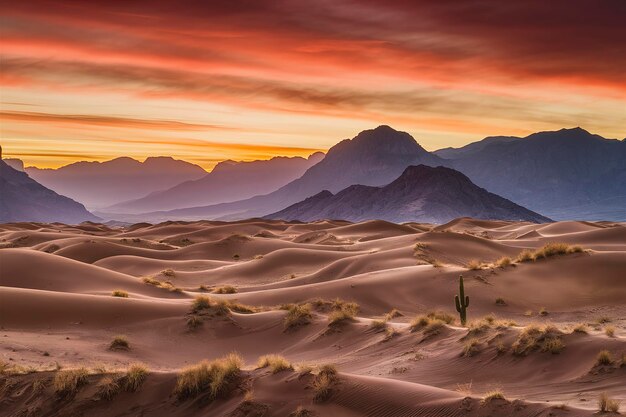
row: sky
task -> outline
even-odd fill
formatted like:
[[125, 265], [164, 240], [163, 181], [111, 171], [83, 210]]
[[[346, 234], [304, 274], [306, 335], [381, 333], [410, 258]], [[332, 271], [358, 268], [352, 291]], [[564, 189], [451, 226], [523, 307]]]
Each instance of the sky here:
[[0, 2], [0, 138], [5, 157], [19, 157], [29, 166], [56, 167], [80, 160], [102, 161], [123, 155], [141, 159], [162, 154], [194, 162], [208, 169], [223, 159], [245, 160], [266, 159], [279, 155], [306, 156], [382, 123], [410, 133], [428, 150], [460, 146], [492, 135], [526, 135], [533, 132], [579, 126], [608, 138], [626, 138], [626, 0], [552, 0], [504, 1], [500, 0], [374, 1], [321, 0], [135, 1], [47, 1], [32, 0]]

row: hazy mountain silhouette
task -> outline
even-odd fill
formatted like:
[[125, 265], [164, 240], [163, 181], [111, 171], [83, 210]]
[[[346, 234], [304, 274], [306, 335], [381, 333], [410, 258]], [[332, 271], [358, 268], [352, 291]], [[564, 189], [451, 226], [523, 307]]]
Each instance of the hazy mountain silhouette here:
[[0, 162], [0, 222], [24, 222], [28, 221], [41, 222], [61, 222], [71, 224], [79, 223], [85, 221], [96, 221], [100, 219], [87, 211], [83, 205], [67, 197], [60, 195], [36, 182], [25, 173], [14, 169], [1, 159]]
[[508, 143], [520, 140], [522, 139], [518, 137], [508, 136], [494, 136], [492, 137], [488, 137], [480, 141], [471, 143], [459, 148], [448, 147], [432, 152], [441, 158], [448, 159], [457, 159], [457, 158], [470, 156], [481, 152], [488, 145], [499, 143]]
[[34, 179], [43, 185], [59, 193], [70, 197], [82, 203], [91, 208], [103, 207], [143, 196], [155, 191], [169, 188], [184, 181], [196, 179], [206, 175], [206, 171], [197, 165], [167, 157], [155, 157], [147, 158], [143, 163], [128, 157], [121, 157], [105, 162], [78, 162], [56, 169], [41, 169], [33, 167], [27, 167], [25, 171]]
[[555, 219], [626, 220], [626, 141], [606, 139], [580, 128], [534, 133], [526, 138], [508, 138], [504, 140], [490, 138], [466, 146], [464, 152], [437, 151], [438, 154], [450, 157], [447, 164], [464, 173], [476, 184], [526, 207]]
[[333, 195], [330, 191], [326, 190], [267, 217], [273, 219], [311, 221], [323, 219], [338, 219], [356, 221], [379, 219], [397, 222], [416, 221], [434, 223], [444, 223], [459, 217], [470, 217], [483, 219], [516, 220], [539, 222], [547, 222], [549, 219], [475, 185], [464, 174], [449, 168], [420, 165], [408, 167], [396, 180], [385, 186], [380, 187], [353, 185]]
[[102, 210], [110, 212], [132, 213], [180, 208], [213, 204], [240, 200], [271, 192], [300, 177], [309, 168], [324, 158], [322, 151], [312, 154], [309, 158], [295, 157], [276, 157], [269, 160], [263, 160], [247, 162], [237, 162], [229, 160], [217, 164], [213, 170], [200, 179], [185, 182], [163, 191], [158, 191], [142, 198], [121, 203]]
[[[235, 202], [150, 213], [129, 219], [194, 219], [203, 218], [238, 219], [263, 216], [275, 212], [323, 190], [337, 191], [354, 184], [377, 186], [387, 184], [399, 176], [407, 166], [416, 164], [441, 165], [443, 160], [425, 150], [408, 133], [397, 131], [388, 126], [380, 126], [374, 129], [363, 131], [352, 139], [343, 140], [329, 149], [323, 160], [310, 168], [299, 178], [271, 193]], [[130, 217], [115, 217], [121, 219]]]

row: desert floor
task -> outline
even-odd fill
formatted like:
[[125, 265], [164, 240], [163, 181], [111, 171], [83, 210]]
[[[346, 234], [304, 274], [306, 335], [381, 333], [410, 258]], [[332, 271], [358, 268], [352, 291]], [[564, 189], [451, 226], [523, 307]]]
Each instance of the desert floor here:
[[[23, 223], [0, 225], [0, 415], [179, 416], [586, 416], [596, 413], [601, 392], [626, 405], [626, 225], [613, 223], [561, 222], [544, 225], [459, 219], [445, 225], [399, 224], [376, 221], [354, 224], [338, 221], [306, 223], [254, 220], [235, 222], [175, 222], [119, 228], [96, 224], [68, 225]], [[207, 385], [185, 396], [176, 391], [178, 375], [184, 367], [225, 356], [236, 351], [244, 361], [240, 371], [228, 375], [215, 396]], [[524, 249], [534, 251], [553, 241], [579, 246], [584, 250], [521, 262], [515, 260]], [[470, 297], [467, 328], [461, 326], [454, 302], [461, 274], [465, 280], [465, 293]], [[127, 368], [133, 363], [142, 363], [149, 371], [136, 390], [124, 388]], [[292, 366], [284, 370], [256, 367], [260, 355], [281, 354]], [[59, 374], [84, 366], [88, 372], [74, 387], [61, 391]], [[192, 311], [195, 297], [210, 296], [209, 305]], [[129, 348], [111, 349], [112, 340], [122, 334]], [[337, 374], [319, 369], [329, 364], [336, 366]], [[603, 349], [609, 352], [602, 365], [597, 358]], [[505, 399], [484, 396], [501, 392]]]

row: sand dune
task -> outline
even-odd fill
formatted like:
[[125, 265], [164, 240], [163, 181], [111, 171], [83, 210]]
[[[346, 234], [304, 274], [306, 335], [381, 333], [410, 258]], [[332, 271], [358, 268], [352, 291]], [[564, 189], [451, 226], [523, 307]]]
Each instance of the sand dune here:
[[[0, 225], [0, 372], [0, 415], [147, 415], [288, 416], [300, 406], [317, 416], [592, 416], [601, 391], [624, 403], [626, 399], [626, 368], [621, 357], [626, 351], [626, 226], [618, 223], [564, 222], [545, 224], [487, 221], [464, 218], [440, 225], [329, 221], [307, 223], [254, 220], [234, 222], [171, 222], [118, 228], [95, 224], [71, 225], [26, 223]], [[236, 350], [245, 363], [227, 392], [212, 400], [206, 393], [190, 399], [179, 399], [174, 393], [178, 372], [185, 366], [226, 355]], [[142, 362], [151, 370], [137, 392], [119, 391], [112, 400], [101, 399], [101, 385], [109, 378], [122, 378], [130, 363]], [[90, 370], [85, 383], [67, 398], [55, 394], [54, 381], [57, 366], [68, 369], [84, 366]], [[551, 241], [583, 246], [582, 251], [522, 262], [515, 259], [524, 250], [535, 251]], [[470, 296], [469, 329], [461, 326], [454, 306], [459, 274], [465, 277], [465, 291]], [[255, 366], [259, 355], [281, 354], [296, 368], [276, 373]], [[333, 363], [340, 372], [333, 377], [328, 396], [317, 400], [318, 366]], [[285, 323], [290, 303], [309, 303], [310, 318], [289, 329]], [[451, 323], [435, 322], [432, 327], [410, 327], [413, 317], [435, 312]], [[348, 308], [335, 298], [359, 304], [355, 316], [330, 325], [329, 318]], [[192, 300], [201, 294], [226, 303], [192, 312]], [[130, 348], [112, 351], [108, 346], [116, 335], [125, 335]], [[611, 353], [610, 364], [597, 364], [597, 355], [603, 349]], [[482, 400], [488, 391], [501, 390], [506, 399]], [[113, 297], [114, 290], [125, 291], [129, 297]], [[511, 258], [512, 265], [496, 264], [504, 257]], [[394, 308], [401, 313], [381, 321]]]

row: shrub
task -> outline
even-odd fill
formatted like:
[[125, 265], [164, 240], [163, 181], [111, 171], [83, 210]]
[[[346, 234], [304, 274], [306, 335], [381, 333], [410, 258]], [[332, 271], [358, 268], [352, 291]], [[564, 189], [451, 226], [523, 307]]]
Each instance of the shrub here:
[[130, 345], [127, 338], [123, 335], [119, 335], [115, 337], [114, 338], [108, 347], [112, 350], [128, 350], [130, 349]]
[[185, 368], [179, 373], [175, 389], [175, 394], [181, 399], [187, 398], [195, 396], [208, 389], [211, 399], [228, 393], [228, 389], [233, 389], [232, 385], [238, 377], [243, 363], [243, 361], [239, 355], [232, 353], [224, 357], [211, 361], [203, 361], [196, 365]]
[[519, 334], [517, 339], [512, 346], [513, 352], [516, 355], [524, 355], [534, 350], [539, 349], [544, 352], [560, 353], [565, 347], [560, 338], [562, 334], [557, 328], [551, 325], [547, 325], [542, 328], [534, 323], [528, 326]]
[[142, 364], [132, 364], [127, 371], [123, 379], [124, 383], [123, 384], [126, 391], [134, 392], [142, 385], [148, 374], [148, 369]]
[[143, 282], [150, 285], [158, 286], [162, 283], [160, 281], [152, 277], [147, 276], [142, 278], [142, 282]]
[[607, 350], [603, 350], [598, 353], [596, 360], [596, 364], [599, 365], [609, 365], [613, 364], [613, 359], [611, 353]]
[[535, 252], [526, 250], [519, 254], [517, 260], [519, 262], [526, 262], [539, 260], [561, 255], [584, 252], [583, 248], [579, 246], [574, 246], [564, 243], [549, 243], [534, 251]]
[[403, 314], [398, 310], [394, 308], [395, 309], [393, 309], [385, 315], [384, 319], [387, 321], [391, 320], [391, 319], [403, 316]]
[[112, 292], [112, 296], [115, 297], [128, 298], [129, 296], [128, 292], [127, 292], [123, 290], [115, 290], [113, 291]]
[[572, 331], [575, 333], [579, 333], [586, 334], [588, 333], [588, 329], [586, 324], [582, 323], [579, 323], [573, 327]]
[[607, 325], [609, 326], [605, 326], [604, 331], [605, 329], [605, 334], [609, 337], [614, 337], [615, 335], [615, 330], [614, 326]]
[[598, 408], [600, 412], [604, 413], [608, 412], [615, 413], [619, 412], [620, 405], [618, 401], [610, 398], [606, 393], [601, 393], [598, 400]]
[[265, 355], [260, 357], [257, 364], [257, 368], [264, 368], [269, 367], [272, 373], [275, 374], [287, 370], [292, 370], [294, 369], [290, 362], [283, 357], [279, 355], [272, 354], [270, 355]]
[[310, 323], [312, 317], [309, 304], [292, 304], [287, 307], [287, 313], [284, 320], [284, 326], [286, 330], [292, 329]]
[[516, 261], [519, 262], [526, 262], [533, 261], [534, 259], [534, 252], [530, 250], [526, 249], [527, 250], [524, 250], [517, 256]]
[[494, 400], [499, 399], [506, 400], [506, 399], [501, 389], [495, 389], [486, 393], [482, 400], [482, 404], [486, 404]]
[[445, 326], [446, 322], [440, 319], [430, 315], [426, 316], [418, 316], [413, 319], [410, 324], [409, 327], [412, 332], [423, 330], [424, 334], [429, 335], [433, 335], [438, 334], [440, 330]]
[[435, 312], [430, 312], [427, 316], [428, 318], [442, 321], [447, 324], [451, 324], [455, 321], [455, 317], [452, 315], [441, 311], [437, 311]]
[[106, 376], [106, 377], [102, 379], [98, 385], [98, 395], [100, 399], [107, 400], [111, 400], [120, 390], [119, 384], [117, 380], [110, 376]]
[[557, 354], [561, 352], [565, 347], [565, 346], [561, 339], [557, 338], [551, 338], [546, 340], [542, 347], [542, 351], [547, 352], [549, 352], [553, 354]]
[[237, 289], [233, 286], [227, 285], [225, 286], [219, 287], [213, 290], [212, 292], [216, 294], [232, 294], [237, 293]]
[[345, 302], [341, 300], [334, 300], [332, 307], [334, 310], [330, 313], [328, 317], [329, 323], [331, 325], [337, 324], [349, 320], [353, 320], [357, 313], [359, 308], [358, 304], [351, 302]]
[[72, 396], [77, 392], [79, 388], [87, 383], [88, 370], [85, 368], [79, 368], [77, 369], [61, 370], [56, 373], [53, 382], [53, 386], [56, 393], [61, 396]]

